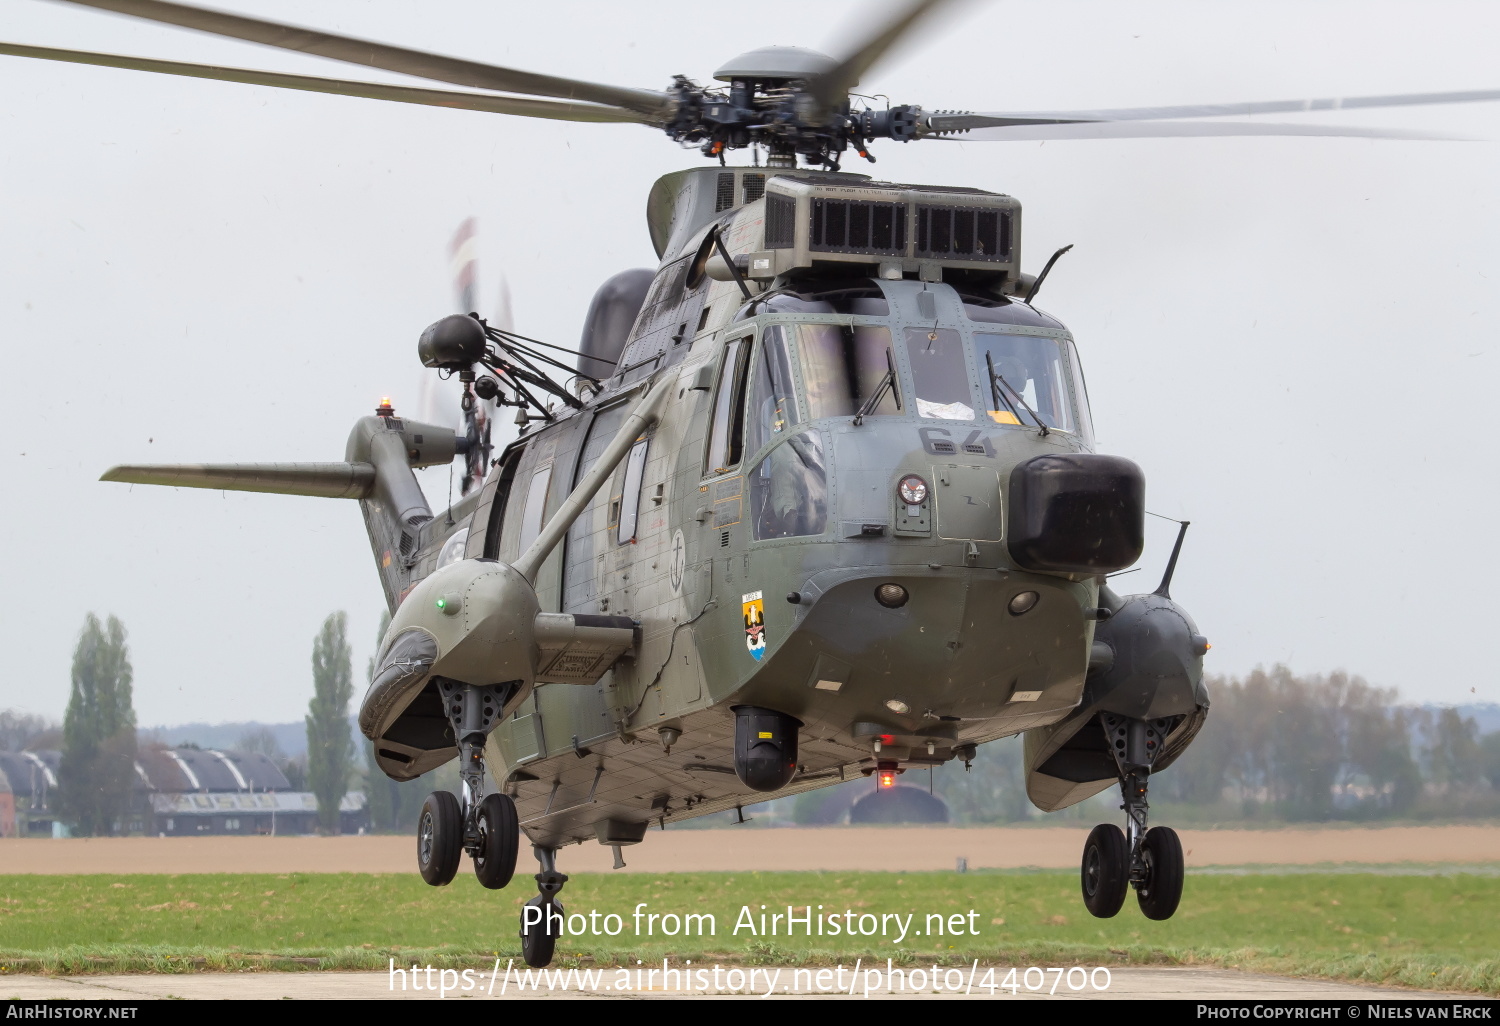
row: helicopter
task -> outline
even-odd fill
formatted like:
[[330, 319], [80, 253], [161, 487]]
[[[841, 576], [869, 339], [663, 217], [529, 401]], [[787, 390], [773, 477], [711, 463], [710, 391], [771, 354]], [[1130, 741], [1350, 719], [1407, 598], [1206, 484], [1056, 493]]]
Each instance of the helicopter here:
[[[701, 168], [666, 177], [651, 193], [647, 217], [661, 267], [601, 288], [578, 352], [585, 374], [560, 382], [536, 343], [462, 315], [437, 322], [418, 345], [425, 365], [463, 379], [477, 402], [501, 398], [537, 426], [497, 456], [482, 489], [436, 516], [410, 482], [411, 469], [470, 457], [476, 441], [381, 410], [358, 424], [341, 464], [115, 468], [105, 479], [358, 498], [394, 619], [360, 717], [386, 773], [405, 780], [457, 756], [463, 760], [465, 801], [430, 798], [420, 826], [419, 863], [429, 883], [450, 881], [465, 848], [486, 886], [508, 884], [523, 831], [543, 864], [522, 941], [529, 962], [546, 964], [560, 913], [556, 849], [582, 839], [620, 846], [642, 841], [645, 828], [872, 773], [882, 783], [909, 768], [971, 757], [975, 744], [1024, 732], [1030, 797], [1049, 812], [1120, 783], [1130, 831], [1099, 827], [1085, 847], [1082, 888], [1091, 912], [1112, 916], [1133, 884], [1148, 916], [1170, 917], [1181, 893], [1181, 848], [1168, 828], [1147, 828], [1146, 783], [1193, 739], [1209, 707], [1200, 672], [1207, 642], [1169, 594], [1170, 570], [1156, 592], [1120, 598], [1101, 579], [1139, 556], [1145, 482], [1133, 464], [1094, 452], [1077, 349], [1063, 325], [1032, 305], [1054, 261], [1034, 277], [1021, 272], [1019, 202], [984, 190], [897, 185], [840, 170], [872, 142], [1004, 138], [982, 133], [1315, 134], [1305, 126], [1176, 124], [1170, 118], [1316, 109], [1320, 102], [1118, 111], [953, 115], [914, 108], [854, 109], [848, 87], [932, 3], [914, 4], [841, 62], [785, 47], [749, 53], [719, 69], [727, 90], [678, 81], [664, 93], [600, 87], [433, 58], [166, 3], [90, 5], [362, 62], [466, 86], [528, 93], [544, 100], [417, 90], [11, 46], [2, 52], [538, 116], [647, 124], [714, 157], [759, 146], [764, 166]], [[1496, 98], [1493, 93], [1373, 98], [1367, 106]], [[485, 763], [502, 790], [484, 795]]]

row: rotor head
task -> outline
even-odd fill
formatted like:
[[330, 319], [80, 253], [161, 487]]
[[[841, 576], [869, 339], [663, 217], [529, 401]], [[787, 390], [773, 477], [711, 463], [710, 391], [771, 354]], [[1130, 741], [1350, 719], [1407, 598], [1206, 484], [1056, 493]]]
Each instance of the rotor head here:
[[730, 60], [713, 73], [717, 81], [753, 80], [765, 82], [807, 81], [832, 71], [839, 65], [834, 58], [812, 49], [794, 46], [766, 46], [749, 51]]

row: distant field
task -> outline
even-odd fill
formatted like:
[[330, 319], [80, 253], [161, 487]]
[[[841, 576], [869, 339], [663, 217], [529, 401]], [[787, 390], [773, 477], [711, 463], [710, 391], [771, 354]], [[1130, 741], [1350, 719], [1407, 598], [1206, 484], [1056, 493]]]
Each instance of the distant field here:
[[[1305, 872], [1292, 875], [1190, 875], [1180, 913], [1166, 924], [1147, 921], [1131, 900], [1117, 919], [1095, 921], [1081, 906], [1075, 874], [1067, 871], [951, 873], [745, 873], [577, 874], [563, 892], [568, 912], [621, 916], [621, 935], [568, 937], [559, 943], [559, 958], [621, 963], [670, 957], [773, 963], [932, 960], [1008, 965], [1163, 963], [1224, 965], [1265, 971], [1500, 994], [1500, 878], [1484, 872], [1407, 875]], [[186, 971], [196, 968], [384, 968], [389, 961], [475, 966], [518, 955], [517, 910], [534, 889], [523, 875], [506, 892], [486, 892], [467, 874], [446, 888], [430, 889], [412, 874], [292, 874], [0, 876], [0, 963], [6, 972]], [[960, 917], [964, 936], [895, 935], [854, 937], [761, 936], [733, 929], [744, 905], [755, 915], [818, 906], [839, 915], [913, 915], [911, 929], [922, 931], [929, 913]], [[643, 901], [646, 913], [711, 914], [717, 928], [708, 936], [635, 936], [632, 912]]]
[[[643, 844], [626, 849], [627, 873], [785, 871], [951, 871], [960, 857], [973, 869], [1076, 868], [1089, 828], [1089, 824], [992, 827], [854, 827], [651, 831]], [[415, 871], [415, 842], [411, 836], [279, 837], [219, 837], [136, 837], [59, 840], [0, 839], [0, 873], [33, 873], [370, 872], [407, 873]], [[1489, 863], [1500, 867], [1500, 825], [1469, 825], [1180, 830], [1188, 867], [1223, 866], [1430, 863]], [[591, 843], [568, 847], [560, 854], [561, 868], [570, 873], [609, 871], [610, 849]], [[535, 865], [524, 850], [521, 863]]]

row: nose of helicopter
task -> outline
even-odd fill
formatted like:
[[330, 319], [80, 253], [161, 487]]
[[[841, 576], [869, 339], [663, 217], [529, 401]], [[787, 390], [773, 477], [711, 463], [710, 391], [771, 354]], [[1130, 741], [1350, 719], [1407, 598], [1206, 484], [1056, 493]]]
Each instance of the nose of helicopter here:
[[1093, 454], [1071, 436], [961, 421], [888, 421], [872, 417], [861, 424], [830, 424], [826, 455], [828, 529], [819, 540], [797, 539], [794, 547], [767, 546], [756, 552], [768, 571], [790, 571], [788, 604], [772, 603], [766, 612], [772, 638], [766, 670], [741, 697], [851, 736], [944, 737], [966, 718], [992, 718], [998, 705], [1008, 730], [1054, 721], [1079, 702], [1087, 668], [1099, 574], [1130, 564], [1137, 556], [1144, 485], [1133, 463]]
[[[1091, 623], [1087, 615], [1096, 595], [1092, 583], [1016, 571], [906, 563], [829, 569], [807, 579], [787, 626], [775, 632], [785, 637], [759, 676], [737, 699], [779, 709], [816, 728], [847, 737], [952, 738], [963, 720], [999, 718], [1015, 729], [1056, 720], [1078, 704], [1086, 675]], [[889, 601], [898, 588], [900, 604]]]
[[970, 422], [886, 423], [872, 417], [859, 426], [847, 423], [834, 426], [828, 473], [834, 484], [829, 497], [829, 521], [840, 544], [839, 564], [854, 565], [872, 560], [894, 563], [914, 562], [995, 568], [1009, 564], [1002, 549], [1005, 538], [1005, 504], [1013, 470], [1018, 465], [1039, 455], [1076, 452], [1080, 447], [1066, 436], [1038, 437], [1037, 432], [988, 428]]

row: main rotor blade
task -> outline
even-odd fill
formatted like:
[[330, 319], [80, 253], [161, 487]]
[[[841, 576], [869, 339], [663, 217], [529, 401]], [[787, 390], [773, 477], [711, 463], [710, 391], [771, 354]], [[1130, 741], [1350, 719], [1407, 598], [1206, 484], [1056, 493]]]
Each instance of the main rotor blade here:
[[989, 127], [949, 136], [929, 136], [925, 138], [953, 142], [982, 141], [990, 142], [1084, 139], [1269, 136], [1294, 136], [1380, 138], [1457, 141], [1467, 137], [1421, 131], [1343, 126], [1229, 122], [1133, 122], [1114, 122], [1029, 124]]
[[1114, 122], [1291, 113], [1493, 101], [1500, 100], [1500, 89], [1449, 92], [1222, 104], [1088, 110], [1026, 112], [949, 113], [929, 115], [927, 119], [931, 131], [940, 132], [972, 128], [1035, 124], [1064, 124], [1086, 122]]
[[65, 2], [342, 61], [456, 85], [623, 107], [657, 118], [664, 118], [671, 104], [666, 94], [648, 90], [630, 89], [522, 71], [245, 16], [159, 0], [59, 0]]
[[58, 49], [0, 42], [0, 54], [51, 60], [340, 95], [564, 121], [588, 122], [649, 123], [647, 115], [617, 107], [432, 89], [287, 74], [90, 52]]
[[849, 92], [872, 66], [921, 19], [952, 0], [910, 0], [905, 8], [896, 13], [850, 55], [842, 60], [839, 64], [810, 83], [810, 91], [817, 100], [830, 107], [839, 107], [846, 100]]

